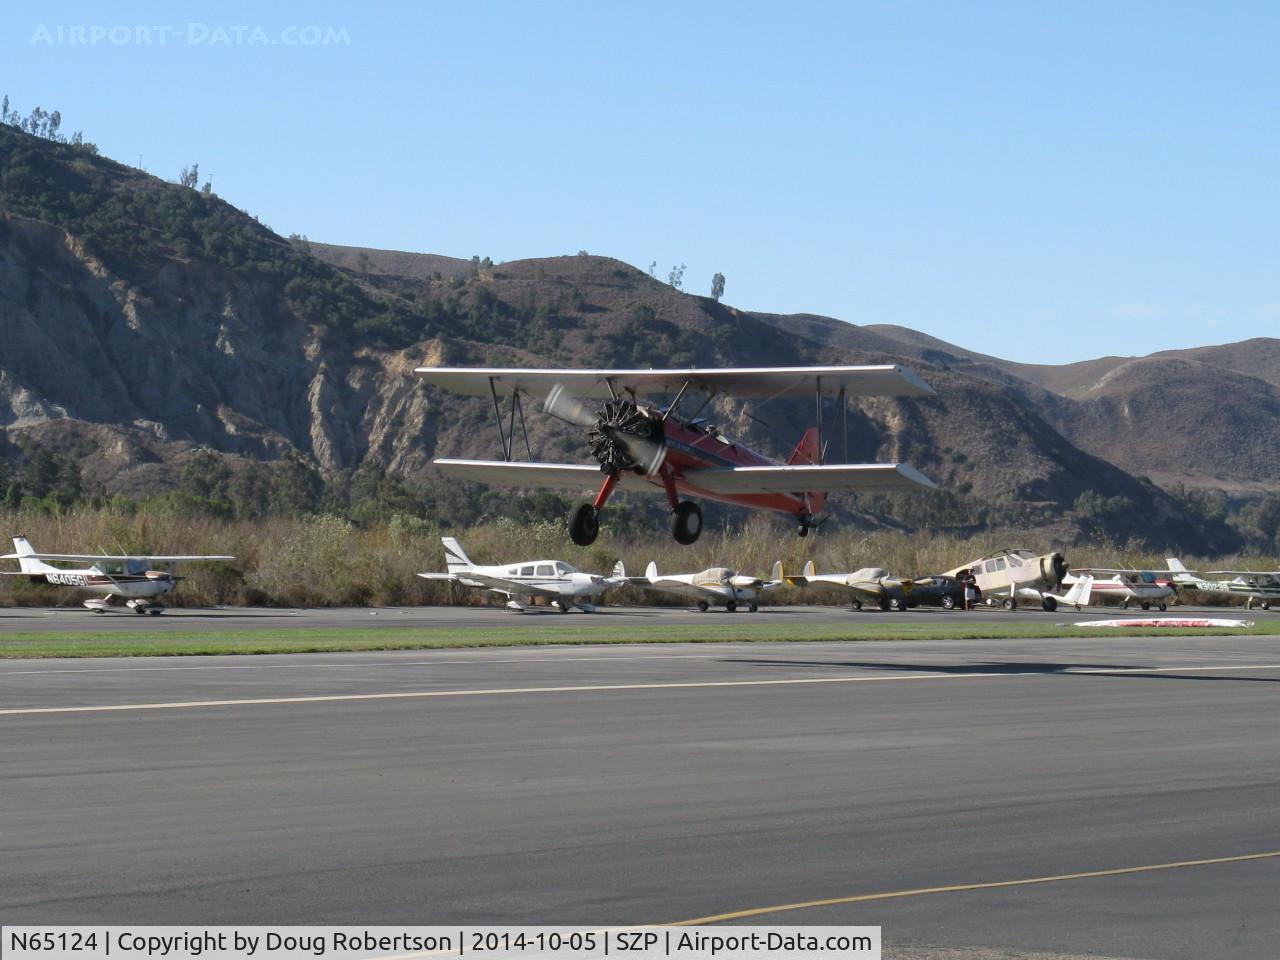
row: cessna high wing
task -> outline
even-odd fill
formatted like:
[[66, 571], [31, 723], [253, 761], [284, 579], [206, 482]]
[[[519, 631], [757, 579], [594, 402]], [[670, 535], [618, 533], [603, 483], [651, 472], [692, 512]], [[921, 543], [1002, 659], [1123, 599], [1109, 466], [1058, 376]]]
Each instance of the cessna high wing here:
[[[935, 487], [931, 481], [907, 464], [826, 464], [822, 421], [825, 398], [833, 396], [843, 418], [849, 396], [927, 396], [935, 392], [923, 380], [896, 365], [775, 368], [660, 370], [605, 370], [419, 367], [415, 372], [426, 383], [466, 395], [492, 397], [503, 460], [436, 459], [433, 463], [452, 477], [492, 484], [595, 492], [592, 501], [578, 505], [569, 516], [569, 536], [578, 545], [589, 545], [597, 538], [600, 513], [617, 487], [664, 495], [671, 510], [673, 537], [681, 544], [695, 543], [702, 530], [702, 510], [693, 497], [782, 513], [796, 520], [801, 537], [812, 528], [829, 492], [847, 490], [917, 490]], [[716, 395], [763, 400], [804, 396], [813, 393], [817, 424], [804, 433], [786, 462], [780, 464], [735, 442], [698, 416]], [[533, 462], [524, 420], [524, 399], [541, 401], [544, 412], [583, 429], [594, 464]], [[517, 418], [530, 462], [513, 461]], [[706, 397], [690, 414], [678, 414], [682, 401], [696, 392]], [[675, 397], [663, 406], [640, 399], [641, 395]], [[500, 396], [509, 396], [509, 410], [504, 418]]]
[[1222, 593], [1246, 599], [1246, 608], [1251, 610], [1255, 604], [1266, 610], [1270, 609], [1273, 603], [1280, 604], [1280, 571], [1256, 571], [1224, 570], [1208, 571], [1208, 577], [1227, 577], [1231, 579], [1206, 579], [1199, 576], [1196, 571], [1189, 571], [1178, 558], [1168, 558], [1166, 562], [1173, 575], [1173, 581], [1176, 585], [1210, 593]]
[[631, 577], [628, 582], [643, 588], [688, 597], [694, 600], [698, 609], [705, 613], [711, 605], [722, 606], [731, 613], [744, 603], [750, 612], [758, 612], [758, 600], [766, 592], [782, 584], [781, 563], [775, 563], [772, 580], [766, 580], [738, 574], [729, 568], [714, 567], [695, 573], [659, 575], [655, 562], [650, 562], [643, 577]]
[[587, 613], [594, 613], [596, 608], [590, 601], [609, 587], [625, 582], [625, 571], [618, 567], [615, 577], [607, 577], [578, 571], [564, 561], [552, 560], [521, 561], [509, 564], [480, 566], [472, 562], [456, 539], [442, 536], [448, 573], [419, 573], [423, 579], [449, 581], [507, 596], [509, 608], [523, 612], [527, 607], [517, 598], [527, 598], [531, 606], [537, 598], [546, 598], [563, 614], [575, 606]]
[[[33, 581], [43, 581], [56, 585], [73, 587], [105, 594], [104, 598], [92, 598], [84, 601], [84, 606], [95, 613], [103, 613], [112, 608], [112, 599], [123, 598], [126, 607], [136, 613], [158, 615], [165, 609], [156, 599], [173, 590], [181, 577], [169, 571], [151, 569], [153, 564], [189, 561], [233, 561], [233, 556], [184, 555], [172, 556], [142, 556], [91, 554], [53, 554], [36, 552], [25, 536], [13, 537], [15, 552], [0, 558], [18, 560], [20, 571], [4, 571], [5, 576], [28, 576]], [[56, 563], [91, 564], [84, 568], [57, 567]]]
[[1092, 596], [1099, 599], [1117, 601], [1121, 609], [1127, 609], [1131, 603], [1138, 603], [1144, 611], [1154, 606], [1164, 612], [1167, 608], [1167, 600], [1174, 595], [1175, 589], [1171, 584], [1171, 575], [1163, 572], [1108, 568], [1072, 569], [1063, 579], [1062, 586], [1071, 587], [1088, 577], [1091, 581], [1090, 590]]

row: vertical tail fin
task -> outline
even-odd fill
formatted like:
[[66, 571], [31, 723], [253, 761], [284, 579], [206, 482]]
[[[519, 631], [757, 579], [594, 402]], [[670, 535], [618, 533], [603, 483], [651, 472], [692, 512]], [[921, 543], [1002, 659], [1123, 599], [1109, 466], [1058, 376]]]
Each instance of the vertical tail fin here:
[[803, 569], [803, 574], [806, 578], [816, 576], [816, 566], [813, 560], [808, 560]]
[[646, 568], [644, 575], [646, 579], [653, 580], [658, 577], [656, 562], [650, 561]]
[[471, 569], [474, 565], [456, 539], [451, 537], [442, 537], [441, 541], [445, 548], [447, 569], [451, 574]]
[[612, 577], [619, 580], [626, 580], [626, 573], [624, 564], [622, 560], [619, 560], [615, 565], [612, 572]]
[[771, 580], [780, 582], [786, 580], [784, 573], [782, 562], [779, 560], [774, 563], [771, 573]]
[[36, 552], [27, 539], [22, 536], [16, 536], [12, 538], [15, 549], [15, 553], [20, 565], [20, 570], [24, 573], [37, 574], [51, 572], [56, 572], [56, 568], [40, 560], [31, 558]]
[[818, 431], [816, 427], [810, 427], [802, 436], [787, 461], [787, 465], [816, 465], [819, 461], [819, 448]]
[[1166, 561], [1169, 571], [1186, 572], [1186, 568], [1185, 567], [1179, 558], [1167, 558]]
[[1072, 586], [1062, 600], [1066, 603], [1081, 606], [1089, 606], [1094, 577], [1086, 574], [1081, 576]]

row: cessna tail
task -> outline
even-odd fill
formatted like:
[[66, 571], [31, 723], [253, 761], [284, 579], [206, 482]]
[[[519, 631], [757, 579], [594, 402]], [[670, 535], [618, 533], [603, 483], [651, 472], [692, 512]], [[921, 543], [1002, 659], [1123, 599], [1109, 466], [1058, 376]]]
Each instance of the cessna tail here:
[[58, 573], [59, 569], [35, 557], [36, 552], [28, 540], [22, 536], [14, 536], [13, 540], [15, 551], [15, 557], [18, 561], [22, 573], [40, 575], [51, 572]]

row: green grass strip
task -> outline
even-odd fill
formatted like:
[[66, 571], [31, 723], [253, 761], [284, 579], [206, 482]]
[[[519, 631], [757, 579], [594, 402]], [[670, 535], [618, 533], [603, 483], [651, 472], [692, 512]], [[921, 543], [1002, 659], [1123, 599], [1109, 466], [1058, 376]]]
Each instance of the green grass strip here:
[[352, 651], [434, 649], [551, 645], [765, 642], [959, 640], [1062, 638], [1066, 645], [1077, 639], [1101, 636], [1214, 636], [1267, 635], [1276, 632], [1276, 624], [1260, 623], [1251, 628], [1080, 628], [1047, 624], [921, 624], [878, 623], [861, 625], [799, 624], [790, 625], [758, 624], [661, 625], [580, 627], [570, 631], [524, 626], [467, 629], [406, 627], [354, 628], [306, 628], [156, 632], [33, 632], [0, 634], [0, 658], [159, 656], [304, 653]]

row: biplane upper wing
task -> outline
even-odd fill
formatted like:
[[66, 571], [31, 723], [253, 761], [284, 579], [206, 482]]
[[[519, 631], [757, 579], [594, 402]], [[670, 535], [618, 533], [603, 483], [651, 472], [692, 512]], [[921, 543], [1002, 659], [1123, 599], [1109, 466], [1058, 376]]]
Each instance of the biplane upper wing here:
[[829, 492], [842, 491], [884, 491], [930, 489], [937, 487], [932, 481], [908, 464], [832, 464], [828, 465], [780, 465], [698, 469], [685, 471], [683, 481], [714, 493], [732, 494]]
[[561, 383], [571, 395], [584, 399], [608, 400], [614, 392], [626, 390], [648, 394], [668, 394], [678, 392], [687, 382], [691, 387], [747, 399], [764, 399], [808, 395], [820, 388], [823, 394], [833, 395], [843, 389], [848, 396], [928, 396], [935, 392], [922, 378], [897, 365], [753, 368], [705, 368], [650, 370], [417, 367], [414, 372], [425, 382], [464, 395], [487, 396], [491, 389], [545, 398], [554, 386]]
[[[604, 476], [598, 465], [527, 462], [511, 462], [499, 460], [467, 460], [440, 458], [432, 462], [453, 477], [482, 483], [521, 487], [533, 487], [569, 490], [596, 491]], [[662, 488], [648, 484], [627, 485], [628, 490], [663, 494]]]

